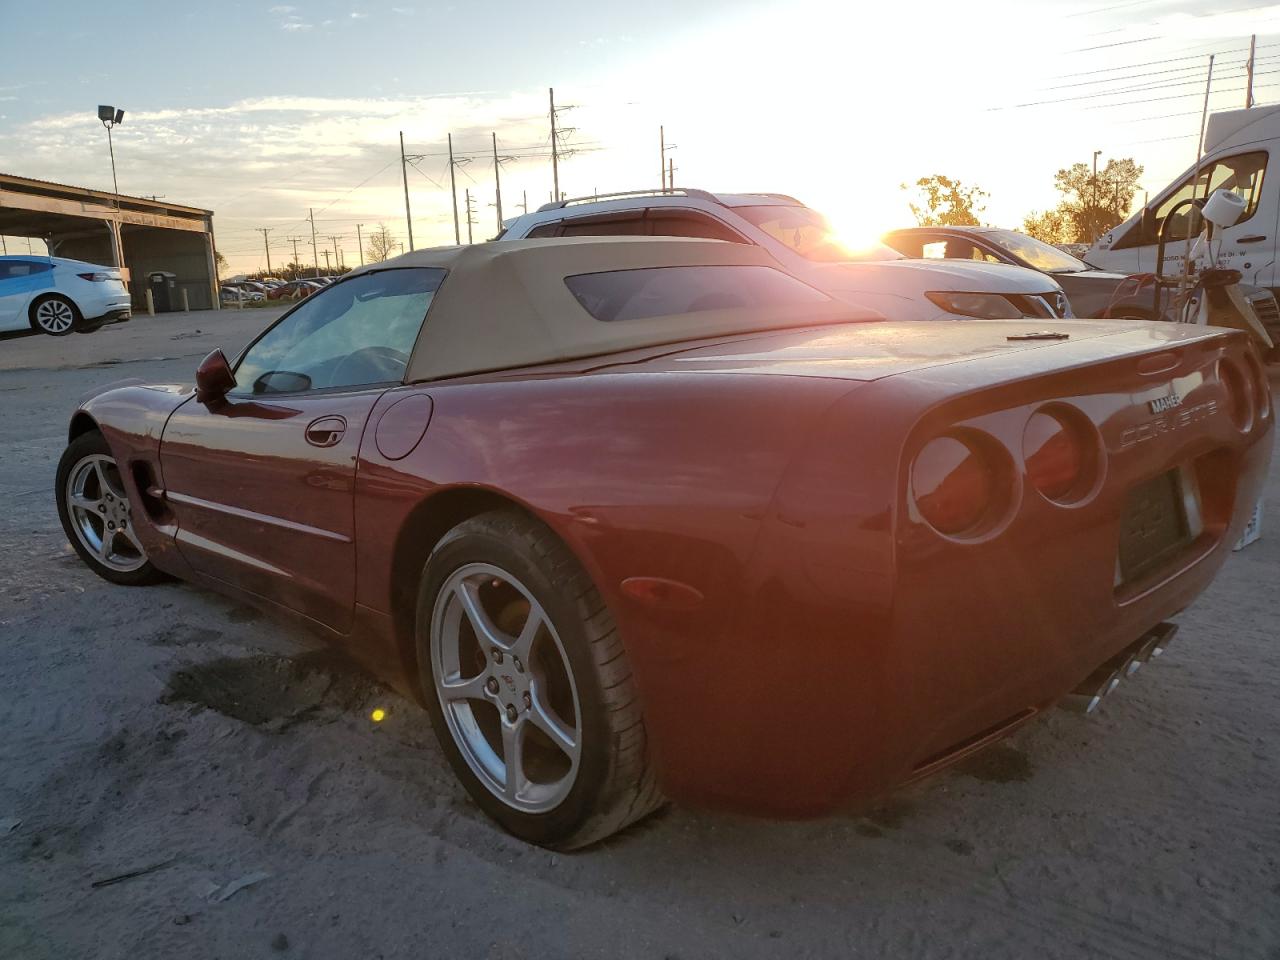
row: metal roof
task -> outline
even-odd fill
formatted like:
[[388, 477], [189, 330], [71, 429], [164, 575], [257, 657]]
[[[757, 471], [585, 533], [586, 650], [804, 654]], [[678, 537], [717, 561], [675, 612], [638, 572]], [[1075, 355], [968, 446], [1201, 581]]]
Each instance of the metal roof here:
[[14, 174], [0, 172], [0, 188], [20, 193], [70, 196], [77, 199], [89, 198], [114, 204], [119, 199], [121, 207], [173, 215], [193, 215], [201, 217], [213, 216], [213, 210], [170, 202], [164, 199], [156, 200], [50, 181]]

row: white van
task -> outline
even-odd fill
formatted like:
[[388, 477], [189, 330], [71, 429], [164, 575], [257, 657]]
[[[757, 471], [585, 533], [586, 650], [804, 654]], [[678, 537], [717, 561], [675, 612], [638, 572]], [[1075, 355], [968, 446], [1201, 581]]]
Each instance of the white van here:
[[[1245, 201], [1245, 214], [1232, 226], [1214, 233], [1215, 247], [1220, 239], [1219, 265], [1241, 271], [1243, 284], [1275, 290], [1280, 284], [1277, 274], [1277, 236], [1280, 231], [1280, 105], [1214, 113], [1208, 118], [1204, 154], [1198, 168], [1193, 165], [1149, 201], [1146, 207], [1099, 239], [1088, 251], [1083, 259], [1101, 269], [1127, 274], [1155, 272], [1159, 229], [1176, 204], [1192, 196], [1204, 198], [1219, 188], [1229, 190]], [[1188, 205], [1179, 210], [1164, 231], [1167, 239], [1162, 272], [1167, 275], [1179, 273], [1186, 248]]]

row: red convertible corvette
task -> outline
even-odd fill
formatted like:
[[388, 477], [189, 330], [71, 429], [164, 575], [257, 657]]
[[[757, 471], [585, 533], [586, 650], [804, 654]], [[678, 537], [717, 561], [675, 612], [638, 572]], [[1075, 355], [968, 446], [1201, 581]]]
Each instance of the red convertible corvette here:
[[520, 838], [565, 849], [598, 840], [650, 812], [666, 798], [774, 815], [810, 815], [878, 795], [982, 747], [1066, 696], [1089, 705], [1169, 640], [1169, 621], [1213, 580], [1259, 493], [1273, 440], [1271, 399], [1257, 354], [1241, 332], [1170, 324], [1080, 321], [888, 322], [858, 314], [780, 271], [757, 249], [718, 241], [623, 238], [508, 242], [419, 252], [357, 271], [299, 303], [230, 362], [213, 352], [190, 385], [124, 385], [99, 393], [75, 411], [55, 484], [60, 515], [71, 542], [89, 567], [113, 583], [142, 584], [172, 574], [305, 618], [424, 702], [452, 765], [480, 806]]

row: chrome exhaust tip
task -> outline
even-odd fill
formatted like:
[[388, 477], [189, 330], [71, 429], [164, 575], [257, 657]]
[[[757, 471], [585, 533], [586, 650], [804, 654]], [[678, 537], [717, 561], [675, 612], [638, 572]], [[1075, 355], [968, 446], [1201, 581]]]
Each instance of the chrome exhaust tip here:
[[1133, 676], [1143, 664], [1162, 654], [1178, 630], [1177, 624], [1163, 622], [1155, 627], [1127, 649], [1106, 662], [1096, 670], [1063, 699], [1061, 705], [1072, 712], [1091, 714], [1098, 708], [1102, 700], [1119, 686], [1121, 679]]
[[1147, 642], [1150, 646], [1149, 658], [1154, 658], [1162, 655], [1178, 631], [1179, 625], [1168, 622], [1162, 622], [1147, 635], [1151, 638]]
[[1104, 698], [1118, 686], [1121, 678], [1120, 671], [1104, 667], [1092, 674], [1063, 700], [1062, 705], [1070, 711], [1083, 714], [1091, 714], [1098, 708]]

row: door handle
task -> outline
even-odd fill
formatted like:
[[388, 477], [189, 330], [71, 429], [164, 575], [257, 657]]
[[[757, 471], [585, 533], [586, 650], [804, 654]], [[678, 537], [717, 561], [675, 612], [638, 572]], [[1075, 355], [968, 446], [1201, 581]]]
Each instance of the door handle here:
[[1241, 244], [1262, 242], [1266, 240], [1267, 236], [1257, 235], [1237, 238], [1236, 242]]
[[341, 416], [328, 416], [317, 419], [308, 425], [304, 435], [308, 443], [320, 447], [330, 447], [336, 445], [343, 437], [346, 427], [346, 422]]

